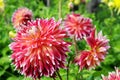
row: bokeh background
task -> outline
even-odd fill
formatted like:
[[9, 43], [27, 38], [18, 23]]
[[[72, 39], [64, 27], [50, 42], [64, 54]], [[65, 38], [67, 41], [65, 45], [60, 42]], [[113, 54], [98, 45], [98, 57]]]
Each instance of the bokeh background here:
[[[114, 71], [115, 66], [116, 67], [120, 67], [120, 15], [118, 9], [119, 11], [120, 6], [118, 7], [117, 8], [113, 7], [112, 2], [111, 4], [104, 1], [103, 3], [102, 0], [98, 0], [98, 3], [93, 4], [95, 0], [91, 1], [93, 0], [81, 0], [81, 2], [71, 2], [75, 0], [50, 0], [49, 6], [46, 2], [48, 0], [0, 0], [0, 80], [33, 80], [30, 78], [28, 78], [20, 74], [19, 73], [19, 72], [14, 70], [14, 66], [10, 64], [12, 63], [9, 56], [13, 53], [10, 50], [8, 45], [12, 42], [12, 41], [9, 36], [9, 32], [12, 31], [14, 32], [14, 29], [12, 25], [11, 18], [14, 11], [20, 7], [26, 7], [33, 11], [34, 16], [34, 20], [36, 18], [48, 18], [55, 17], [56, 20], [60, 19], [59, 18], [60, 13], [59, 12], [59, 5], [60, 7], [59, 1], [63, 1], [61, 3], [61, 18], [64, 19], [66, 15], [67, 14], [71, 13], [73, 11], [82, 15], [90, 18], [93, 20], [93, 24], [95, 25], [98, 32], [102, 30], [103, 34], [107, 36], [110, 40], [110, 44], [111, 48], [109, 50], [108, 55], [107, 53], [105, 60], [101, 63], [102, 64], [94, 69], [90, 70], [88, 70], [84, 69], [82, 72], [78, 73], [79, 72], [78, 67], [73, 64], [70, 65], [69, 80], [80, 80], [80, 76], [82, 75], [83, 79], [86, 80], [101, 80], [101, 74], [106, 75], [108, 75], [108, 72]], [[77, 42], [79, 49], [79, 50], [83, 50], [87, 48], [85, 42], [83, 41], [79, 42]], [[68, 59], [75, 55], [74, 54], [74, 47], [72, 46], [70, 47], [71, 51], [70, 53], [67, 53], [68, 57]], [[60, 71], [61, 77], [62, 75], [63, 80], [66, 80], [66, 70], [61, 69]], [[51, 79], [46, 77], [42, 77], [42, 80], [51, 80]], [[120, 1], [118, 1], [119, 5], [120, 5]], [[68, 41], [71, 41], [69, 38]], [[110, 0], [105, 0], [108, 1]]]

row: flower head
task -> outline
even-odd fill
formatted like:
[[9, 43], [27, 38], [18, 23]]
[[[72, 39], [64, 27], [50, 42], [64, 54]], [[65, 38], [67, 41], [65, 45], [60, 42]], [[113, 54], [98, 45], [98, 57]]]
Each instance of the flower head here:
[[99, 32], [97, 36], [95, 36], [95, 28], [91, 33], [89, 37], [87, 37], [87, 40], [86, 38], [88, 44], [90, 45], [91, 49], [90, 50], [86, 50], [81, 52], [80, 53], [75, 59], [75, 62], [80, 66], [80, 70], [84, 68], [84, 67], [88, 69], [94, 68], [98, 65], [99, 65], [101, 61], [103, 61], [107, 52], [107, 51], [110, 47], [108, 44], [109, 40], [107, 39], [106, 38], [106, 37], [102, 35], [102, 32]]
[[65, 68], [65, 66], [64, 64], [66, 60], [66, 56], [65, 52], [67, 52], [69, 51], [68, 46], [70, 45], [67, 41], [66, 43], [63, 39], [68, 36], [66, 36], [66, 31], [65, 31], [58, 26], [60, 26], [60, 22], [54, 22], [56, 21], [52, 18], [53, 19], [38, 19], [34, 21], [29, 22], [26, 29], [22, 32], [22, 31], [19, 32], [18, 30], [17, 35], [14, 39], [14, 43], [13, 41], [10, 45], [10, 47], [13, 52], [12, 56], [11, 54], [11, 59], [13, 60], [13, 64], [14, 64], [16, 69], [20, 70], [21, 74], [35, 78], [39, 78], [43, 76], [52, 76], [52, 78], [55, 74], [55, 71], [59, 70], [59, 68]]
[[81, 39], [84, 37], [88, 36], [89, 34], [92, 30], [93, 29], [92, 20], [88, 18], [84, 18], [84, 17], [78, 14], [73, 13], [73, 14], [68, 15], [66, 19], [65, 20], [64, 24], [65, 28], [68, 33], [69, 36], [75, 36], [76, 40]]
[[115, 68], [115, 73], [114, 71], [109, 73], [109, 76], [108, 77], [104, 76], [102, 76], [102, 80], [120, 80], [120, 70], [117, 69], [119, 68]]
[[15, 11], [12, 17], [12, 21], [13, 25], [16, 29], [18, 29], [22, 26], [20, 25], [27, 25], [27, 22], [30, 21], [31, 21], [32, 17], [32, 11], [26, 8], [19, 8], [19, 9]]

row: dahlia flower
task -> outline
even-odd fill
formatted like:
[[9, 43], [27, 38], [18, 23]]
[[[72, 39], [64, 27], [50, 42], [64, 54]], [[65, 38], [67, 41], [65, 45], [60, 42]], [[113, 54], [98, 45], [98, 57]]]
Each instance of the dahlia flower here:
[[23, 74], [27, 76], [33, 77], [35, 79], [40, 78], [43, 76], [48, 76], [53, 77], [55, 76], [55, 72], [61, 68], [65, 68], [65, 66], [64, 64], [66, 60], [66, 52], [68, 52], [69, 51], [68, 46], [71, 44], [67, 42], [66, 43], [63, 39], [68, 36], [66, 36], [66, 31], [60, 28], [60, 21], [56, 22], [53, 18], [51, 19], [38, 19], [34, 21], [28, 22], [28, 24], [23, 32], [19, 31], [21, 32], [18, 31], [16, 36], [13, 40], [15, 41], [11, 43], [9, 47], [13, 52], [13, 54], [11, 56], [12, 61], [15, 66], [15, 68], [19, 70], [21, 74]]
[[65, 28], [65, 29], [68, 33], [69, 36], [75, 36], [75, 39], [78, 40], [82, 39], [84, 37], [88, 36], [92, 30], [93, 28], [92, 20], [88, 18], [84, 18], [84, 17], [78, 14], [72, 13], [74, 14], [69, 14], [65, 20], [64, 24]]
[[84, 67], [88, 69], [94, 68], [98, 65], [99, 65], [101, 61], [103, 61], [107, 52], [107, 51], [110, 47], [108, 44], [109, 40], [104, 36], [103, 37], [102, 32], [99, 32], [98, 35], [95, 35], [95, 28], [90, 34], [90, 36], [86, 38], [86, 40], [88, 44], [91, 48], [90, 50], [85, 50], [80, 52], [75, 59], [75, 63], [80, 66], [80, 70], [84, 68]]
[[115, 73], [114, 71], [109, 73], [109, 76], [107, 77], [102, 75], [102, 80], [120, 80], [120, 70], [117, 69], [119, 68], [115, 68]]
[[31, 21], [32, 17], [32, 11], [26, 8], [19, 8], [19, 9], [15, 11], [12, 17], [12, 22], [14, 27], [17, 29], [21, 28], [21, 25], [27, 25], [27, 22], [30, 21]]

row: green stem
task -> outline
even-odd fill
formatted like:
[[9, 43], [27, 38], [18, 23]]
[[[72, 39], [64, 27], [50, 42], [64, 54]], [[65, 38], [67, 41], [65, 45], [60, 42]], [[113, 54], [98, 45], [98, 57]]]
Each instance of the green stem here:
[[112, 9], [110, 9], [111, 15], [111, 17], [113, 17], [113, 13]]
[[77, 56], [78, 52], [77, 43], [74, 35], [73, 40], [73, 42], [75, 50], [75, 53]]
[[67, 80], [69, 80], [69, 71], [70, 59], [68, 60], [67, 71]]
[[47, 0], [47, 7], [51, 6], [50, 5], [50, 0]]
[[83, 75], [81, 70], [80, 75], [80, 80], [83, 80]]
[[62, 14], [62, 0], [59, 0], [59, 11], [58, 16], [59, 14], [59, 20], [61, 18]]
[[[82, 70], [78, 72], [77, 72], [76, 76], [76, 80], [84, 80], [82, 72]], [[78, 77], [79, 74], [79, 79]], [[78, 68], [79, 70], [79, 67]]]
[[[15, 75], [7, 71], [5, 71], [6, 73], [12, 76], [17, 77]], [[4, 69], [2, 68], [0, 67], [0, 69]]]
[[60, 80], [62, 80], [62, 78], [58, 71], [56, 71], [58, 76]]
[[53, 80], [56, 80], [54, 77]]

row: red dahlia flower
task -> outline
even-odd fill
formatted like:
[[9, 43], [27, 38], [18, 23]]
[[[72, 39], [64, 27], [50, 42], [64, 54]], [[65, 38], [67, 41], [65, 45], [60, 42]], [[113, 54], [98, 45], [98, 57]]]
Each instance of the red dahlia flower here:
[[79, 38], [79, 40], [83, 38], [84, 37], [88, 36], [92, 30], [93, 28], [92, 20], [88, 18], [84, 18], [84, 17], [78, 14], [73, 13], [73, 14], [68, 15], [66, 19], [65, 20], [64, 24], [65, 28], [68, 33], [69, 36], [75, 36], [76, 40], [78, 40]]
[[16, 29], [20, 27], [22, 25], [27, 25], [27, 22], [30, 21], [31, 21], [32, 17], [32, 11], [26, 8], [19, 8], [19, 9], [15, 11], [12, 17], [12, 21], [13, 25]]
[[120, 69], [119, 71], [117, 67], [115, 72], [110, 72], [108, 77], [102, 76], [102, 80], [120, 80]]
[[103, 61], [107, 52], [107, 51], [110, 47], [108, 44], [109, 40], [107, 39], [106, 38], [106, 37], [102, 35], [102, 32], [99, 32], [97, 36], [95, 36], [95, 30], [93, 30], [90, 35], [90, 36], [86, 38], [88, 39], [86, 39], [91, 48], [91, 50], [88, 50], [80, 52], [80, 54], [75, 58], [75, 62], [80, 66], [80, 70], [84, 68], [84, 67], [88, 69], [93, 68], [94, 68], [98, 65], [99, 65], [101, 61]]
[[66, 56], [67, 57], [65, 52], [67, 52], [70, 50], [68, 49], [69, 43], [66, 42], [62, 39], [66, 37], [66, 32], [59, 27], [60, 26], [60, 22], [55, 22], [53, 18], [49, 20], [45, 19], [38, 19], [34, 21], [29, 22], [29, 23], [26, 27], [28, 28], [25, 31], [20, 33], [18, 32], [16, 37], [14, 39], [14, 43], [13, 41], [10, 45], [10, 47], [13, 52], [13, 54], [11, 56], [12, 59], [16, 69], [20, 70], [21, 74], [23, 74], [27, 76], [33, 77], [34, 79], [39, 78], [43, 76], [49, 76], [53, 77], [57, 69], [58, 71], [60, 67], [61, 68], [65, 68], [64, 64], [66, 60]]

